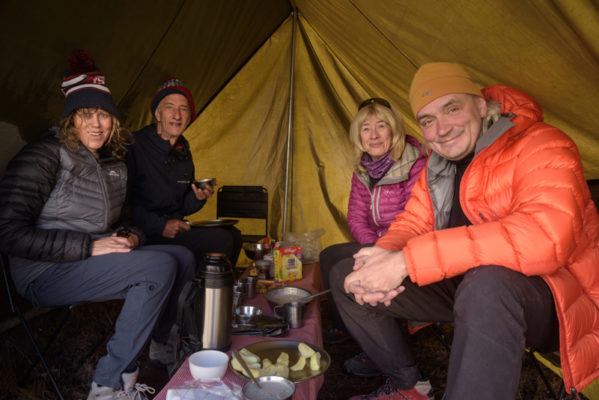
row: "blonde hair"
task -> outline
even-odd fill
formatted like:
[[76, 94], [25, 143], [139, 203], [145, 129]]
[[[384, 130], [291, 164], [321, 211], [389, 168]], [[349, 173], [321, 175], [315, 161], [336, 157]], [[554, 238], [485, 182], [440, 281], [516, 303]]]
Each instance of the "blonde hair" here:
[[390, 127], [391, 135], [390, 157], [395, 161], [400, 159], [405, 146], [405, 132], [402, 115], [392, 106], [388, 107], [377, 102], [371, 102], [358, 110], [351, 123], [349, 133], [350, 140], [353, 145], [354, 150], [353, 165], [355, 171], [366, 171], [366, 169], [361, 163], [362, 156], [366, 151], [361, 142], [360, 132], [362, 125], [367, 118], [372, 115], [387, 123]]
[[[124, 159], [127, 151], [127, 146], [133, 143], [133, 136], [129, 130], [121, 124], [118, 118], [114, 115], [110, 113], [112, 125], [111, 131], [102, 149], [107, 154], [118, 159]], [[81, 144], [77, 129], [75, 128], [74, 121], [75, 116], [81, 113], [92, 113], [98, 110], [98, 108], [80, 108], [70, 113], [67, 117], [60, 121], [61, 136], [60, 141], [67, 149], [74, 152], [78, 151]]]

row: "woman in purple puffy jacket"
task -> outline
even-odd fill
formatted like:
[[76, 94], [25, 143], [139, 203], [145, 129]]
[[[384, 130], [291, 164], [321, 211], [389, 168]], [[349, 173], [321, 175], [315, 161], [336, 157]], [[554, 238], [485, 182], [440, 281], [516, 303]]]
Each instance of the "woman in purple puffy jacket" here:
[[[387, 101], [380, 98], [370, 98], [361, 103], [358, 110], [351, 123], [349, 136], [354, 148], [354, 169], [348, 207], [347, 222], [355, 242], [336, 244], [324, 249], [320, 255], [320, 263], [324, 287], [329, 289], [329, 271], [341, 260], [353, 256], [361, 247], [370, 246], [385, 233], [397, 214], [402, 212], [411, 194], [411, 190], [426, 162], [426, 152], [418, 141], [405, 133], [401, 114]], [[330, 292], [328, 297], [331, 308], [333, 327], [324, 337], [327, 344], [339, 343], [350, 338], [337, 310]], [[362, 353], [346, 361], [344, 367], [349, 374], [365, 377], [375, 376], [381, 373]]]

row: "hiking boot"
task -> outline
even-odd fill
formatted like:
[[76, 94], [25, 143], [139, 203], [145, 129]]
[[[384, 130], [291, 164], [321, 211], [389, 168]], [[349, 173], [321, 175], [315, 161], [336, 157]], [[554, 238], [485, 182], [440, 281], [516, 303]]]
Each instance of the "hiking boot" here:
[[153, 364], [160, 364], [166, 366], [171, 364], [175, 362], [175, 355], [174, 348], [172, 344], [168, 342], [164, 344], [151, 340], [148, 357], [150, 362]]
[[434, 397], [430, 381], [418, 381], [416, 385], [412, 388], [407, 390], [401, 390], [396, 387], [390, 379], [387, 379], [386, 383], [378, 389], [370, 394], [351, 397], [349, 400], [434, 400]]
[[121, 374], [121, 378], [123, 383], [123, 389], [119, 389], [98, 385], [94, 380], [89, 394], [87, 400], [112, 400], [121, 399], [144, 400], [149, 400], [149, 397], [144, 393], [155, 394], [155, 389], [144, 384], [135, 383], [139, 372], [139, 367], [135, 372]]
[[332, 328], [326, 332], [323, 338], [324, 343], [329, 345], [336, 344], [340, 344], [352, 339], [351, 335], [347, 332], [336, 328]]
[[359, 377], [366, 378], [375, 377], [381, 375], [382, 373], [370, 358], [363, 352], [362, 352], [351, 358], [346, 360], [343, 365], [346, 372], [351, 375]]

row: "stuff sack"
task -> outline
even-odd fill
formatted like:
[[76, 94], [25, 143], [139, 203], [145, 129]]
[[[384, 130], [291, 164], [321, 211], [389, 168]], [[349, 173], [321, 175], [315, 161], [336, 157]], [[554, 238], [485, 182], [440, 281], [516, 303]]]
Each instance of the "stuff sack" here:
[[192, 279], [186, 283], [178, 298], [177, 317], [174, 325], [174, 329], [177, 333], [177, 340], [175, 340], [175, 363], [168, 367], [169, 376], [173, 375], [184, 361], [193, 353], [202, 349], [202, 343], [201, 339], [202, 333], [202, 326], [199, 296], [203, 291], [200, 279]]

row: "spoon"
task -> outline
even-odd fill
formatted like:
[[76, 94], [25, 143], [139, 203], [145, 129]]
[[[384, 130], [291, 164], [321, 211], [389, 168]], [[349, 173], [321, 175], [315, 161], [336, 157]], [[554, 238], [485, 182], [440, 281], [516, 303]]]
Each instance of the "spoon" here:
[[244, 369], [246, 373], [252, 380], [258, 388], [262, 389], [262, 387], [251, 372], [251, 371], [247, 364], [246, 364], [244, 359], [240, 355], [238, 350], [233, 350], [233, 354], [234, 356], [239, 362]]
[[308, 302], [314, 298], [323, 294], [327, 293], [331, 291], [331, 289], [327, 289], [327, 290], [322, 291], [315, 294], [310, 295], [303, 298], [298, 301], [302, 303], [303, 304], [304, 304]]

